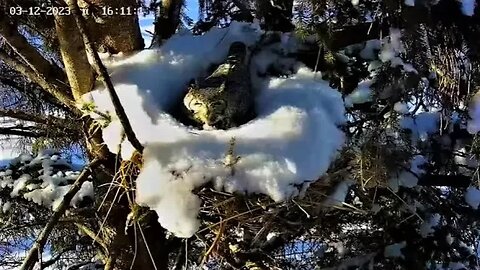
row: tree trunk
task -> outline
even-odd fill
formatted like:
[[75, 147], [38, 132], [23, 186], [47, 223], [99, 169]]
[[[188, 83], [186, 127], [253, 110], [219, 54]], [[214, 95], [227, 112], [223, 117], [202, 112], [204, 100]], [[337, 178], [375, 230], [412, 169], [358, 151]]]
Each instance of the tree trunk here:
[[263, 22], [262, 25], [266, 30], [278, 31], [285, 32], [289, 32], [293, 30], [294, 26], [291, 21], [292, 18], [293, 0], [274, 0], [270, 1], [262, 0], [256, 0], [255, 3], [256, 15], [255, 13], [256, 18]]
[[162, 0], [158, 9], [156, 12], [155, 31], [154, 37], [152, 42], [152, 46], [160, 46], [163, 40], [170, 38], [176, 31], [180, 23], [180, 15], [181, 9], [184, 3], [184, 0]]
[[[79, 0], [78, 5], [83, 10], [88, 10], [90, 15], [85, 16], [87, 20], [87, 25], [90, 31], [91, 38], [95, 41], [97, 46], [111, 53], [116, 53], [121, 52], [128, 53], [136, 50], [140, 50], [144, 48], [144, 42], [141, 34], [137, 14], [133, 12], [138, 10], [138, 6], [137, 1], [133, 0]], [[117, 13], [123, 12], [123, 15], [119, 14], [108, 15], [109, 10], [113, 11], [117, 10]]]
[[94, 84], [94, 73], [88, 61], [84, 44], [76, 26], [74, 19], [70, 16], [55, 16], [55, 23], [57, 35], [60, 45], [60, 50], [70, 86], [75, 100], [77, 102], [81, 101], [81, 96], [91, 91]]

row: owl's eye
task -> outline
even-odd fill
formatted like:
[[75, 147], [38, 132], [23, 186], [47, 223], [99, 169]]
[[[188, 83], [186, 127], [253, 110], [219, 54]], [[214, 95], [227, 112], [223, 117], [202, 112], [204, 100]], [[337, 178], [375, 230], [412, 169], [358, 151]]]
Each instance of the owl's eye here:
[[191, 102], [189, 107], [190, 107], [191, 110], [196, 110], [200, 109], [203, 105], [203, 103], [198, 101], [195, 101]]

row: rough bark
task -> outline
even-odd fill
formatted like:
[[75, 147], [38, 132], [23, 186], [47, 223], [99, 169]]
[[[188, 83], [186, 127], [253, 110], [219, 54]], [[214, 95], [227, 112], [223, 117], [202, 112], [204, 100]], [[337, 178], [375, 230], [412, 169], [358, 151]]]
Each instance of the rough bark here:
[[[133, 11], [138, 9], [137, 1], [133, 0], [79, 0], [78, 4], [81, 9], [90, 11], [90, 15], [86, 16], [88, 28], [92, 38], [98, 46], [101, 46], [109, 52], [114, 53], [122, 52], [127, 53], [144, 48], [144, 43], [138, 22], [138, 17]], [[125, 15], [108, 15], [102, 14], [105, 8], [113, 10], [123, 10]], [[133, 12], [130, 14], [126, 11]]]
[[87, 93], [92, 90], [94, 82], [94, 73], [88, 61], [83, 42], [73, 17], [69, 16], [55, 16], [55, 25], [58, 38], [60, 45], [60, 51], [71, 88], [74, 97], [77, 102], [80, 101], [82, 95]]

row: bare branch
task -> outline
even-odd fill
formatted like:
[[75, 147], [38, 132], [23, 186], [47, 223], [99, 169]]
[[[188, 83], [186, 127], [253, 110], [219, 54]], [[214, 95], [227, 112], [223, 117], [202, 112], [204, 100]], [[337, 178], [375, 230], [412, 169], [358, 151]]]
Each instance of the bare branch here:
[[38, 258], [37, 257], [38, 252], [42, 250], [46, 243], [50, 234], [55, 226], [58, 222], [61, 217], [65, 212], [74, 196], [80, 189], [82, 185], [87, 179], [91, 171], [95, 168], [100, 164], [100, 159], [95, 159], [85, 168], [70, 188], [70, 190], [66, 193], [61, 202], [51, 217], [49, 221], [43, 230], [37, 238], [33, 246], [29, 251], [20, 268], [22, 270], [33, 269], [34, 265]]
[[43, 137], [47, 135], [45, 132], [39, 131], [31, 131], [23, 129], [18, 129], [18, 127], [0, 127], [0, 133], [1, 135], [5, 135], [12, 136], [10, 135], [17, 136], [34, 138], [38, 138]]
[[59, 127], [63, 129], [67, 129], [73, 131], [75, 130], [71, 128], [71, 124], [68, 120], [52, 116], [40, 116], [42, 115], [28, 113], [24, 111], [8, 109], [0, 109], [0, 117], [7, 117], [14, 118], [20, 120], [33, 122], [46, 125]]

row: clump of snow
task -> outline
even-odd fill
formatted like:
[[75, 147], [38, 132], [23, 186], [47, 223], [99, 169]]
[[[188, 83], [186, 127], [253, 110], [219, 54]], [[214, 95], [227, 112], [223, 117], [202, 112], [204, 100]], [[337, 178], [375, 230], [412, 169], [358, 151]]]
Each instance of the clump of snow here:
[[407, 114], [409, 111], [408, 105], [404, 102], [396, 102], [394, 105], [394, 110], [399, 113], [402, 114]]
[[472, 99], [472, 103], [470, 104], [469, 113], [471, 120], [468, 121], [467, 125], [467, 129], [469, 133], [474, 134], [478, 133], [480, 130], [480, 92], [479, 93], [478, 91]]
[[[160, 224], [178, 237], [190, 237], [199, 229], [199, 222], [196, 217], [200, 207], [200, 199], [191, 191], [211, 181], [217, 189], [232, 192], [266, 194], [276, 201], [281, 201], [300, 194], [296, 186], [308, 180], [316, 179], [326, 171], [330, 163], [343, 143], [343, 133], [336, 126], [344, 122], [344, 105], [338, 91], [334, 90], [313, 71], [299, 64], [294, 65], [295, 74], [287, 78], [253, 78], [258, 95], [256, 99], [257, 118], [242, 126], [228, 130], [197, 130], [180, 123], [166, 111], [177, 104], [191, 79], [205, 74], [209, 64], [222, 62], [228, 53], [229, 45], [235, 41], [242, 41], [251, 46], [262, 34], [257, 25], [242, 23], [233, 23], [228, 29], [215, 29], [202, 36], [177, 35], [168, 40], [160, 49], [142, 51], [130, 57], [115, 57], [105, 60], [118, 94], [138, 139], [144, 146], [144, 166], [137, 180], [137, 203], [149, 206], [158, 213]], [[103, 138], [111, 152], [121, 152], [123, 158], [129, 159], [133, 149], [127, 141], [120, 141], [121, 126], [115, 116]], [[94, 101], [99, 111], [111, 114], [114, 110], [108, 94], [100, 87], [86, 96], [87, 100]], [[233, 164], [228, 164], [226, 154], [231, 138], [235, 138], [234, 152], [240, 159]], [[287, 64], [281, 61], [279, 54], [272, 54], [261, 60], [252, 59], [252, 64], [269, 62]], [[281, 45], [287, 52], [292, 44], [284, 39]], [[266, 66], [255, 66], [260, 70]]]
[[11, 205], [11, 203], [12, 202], [8, 201], [4, 203], [2, 207], [2, 212], [4, 213], [8, 213], [6, 212], [10, 211]]
[[480, 204], [480, 191], [478, 188], [472, 187], [468, 187], [465, 193], [465, 200], [469, 206], [470, 205], [473, 208], [477, 210]]
[[404, 52], [404, 48], [402, 43], [401, 40], [401, 33], [400, 29], [392, 28], [390, 30], [390, 34], [388, 38], [384, 39], [384, 43], [381, 50], [379, 54], [379, 59], [383, 62], [391, 61], [395, 57], [400, 53]]
[[27, 163], [31, 161], [33, 159], [32, 155], [31, 155], [27, 153], [22, 153], [17, 157], [13, 159], [10, 163], [14, 165], [18, 164], [19, 163]]
[[420, 167], [429, 161], [422, 155], [417, 155], [413, 157], [413, 158], [410, 164], [410, 170], [403, 170], [394, 177], [390, 178], [388, 185], [393, 191], [397, 192], [400, 186], [411, 188], [417, 186], [418, 182], [418, 177], [426, 172]]
[[432, 215], [431, 215], [428, 220], [424, 221], [420, 227], [419, 231], [421, 236], [424, 238], [430, 235], [434, 232], [434, 227], [437, 227], [440, 223], [441, 215], [437, 213], [436, 213]]
[[13, 189], [10, 194], [11, 197], [15, 197], [19, 195], [19, 192], [25, 188], [27, 184], [28, 181], [32, 179], [30, 175], [26, 174], [23, 174], [23, 175], [13, 182]]
[[360, 52], [360, 57], [367, 60], [373, 60], [377, 59], [378, 51], [380, 51], [382, 47], [382, 45], [381, 40], [375, 39], [374, 40], [370, 40], [366, 41], [365, 46]]
[[85, 181], [82, 185], [80, 189], [75, 195], [71, 202], [71, 205], [74, 206], [78, 206], [81, 201], [85, 198], [93, 198], [94, 196], [94, 191], [93, 182], [89, 181]]
[[338, 184], [335, 189], [334, 193], [328, 196], [324, 203], [324, 205], [329, 206], [338, 206], [342, 205], [345, 200], [349, 190], [350, 186], [354, 184], [354, 181], [350, 180], [345, 180]]
[[360, 104], [372, 101], [373, 97], [373, 93], [370, 87], [372, 85], [373, 81], [367, 79], [360, 82], [355, 90], [347, 96], [345, 98], [345, 106], [350, 107], [351, 107], [355, 104]]
[[467, 16], [473, 16], [475, 8], [476, 2], [475, 0], [461, 0], [461, 9], [463, 14]]
[[388, 258], [396, 258], [401, 257], [399, 258], [404, 258], [404, 256], [400, 250], [406, 247], [406, 241], [402, 241], [404, 242], [397, 243], [390, 245], [386, 246], [384, 250], [384, 256]]
[[447, 244], [452, 245], [452, 244], [454, 241], [454, 239], [450, 233], [446, 236], [446, 240]]

